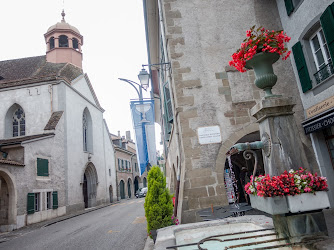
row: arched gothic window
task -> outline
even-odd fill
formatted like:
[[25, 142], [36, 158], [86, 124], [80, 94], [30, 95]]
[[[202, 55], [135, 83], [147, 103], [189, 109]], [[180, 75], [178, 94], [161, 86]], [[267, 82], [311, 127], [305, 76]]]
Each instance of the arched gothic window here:
[[54, 37], [51, 37], [49, 40], [49, 42], [50, 50], [54, 48], [55, 48], [55, 42]]
[[59, 47], [69, 47], [68, 41], [68, 37], [64, 35], [60, 35], [59, 38]]
[[74, 49], [78, 50], [79, 49], [78, 40], [79, 39], [74, 38], [72, 39], [73, 47]]
[[87, 152], [93, 153], [93, 138], [92, 125], [92, 121], [91, 116], [88, 109], [86, 107], [85, 109], [82, 116], [83, 132], [83, 149], [86, 153]]
[[26, 135], [25, 134], [25, 114], [22, 108], [20, 107], [14, 111], [12, 119], [13, 131], [13, 137], [22, 136]]
[[87, 144], [88, 128], [87, 120], [87, 116], [84, 111], [83, 116], [83, 143], [84, 151], [88, 151], [87, 148], [88, 150]]

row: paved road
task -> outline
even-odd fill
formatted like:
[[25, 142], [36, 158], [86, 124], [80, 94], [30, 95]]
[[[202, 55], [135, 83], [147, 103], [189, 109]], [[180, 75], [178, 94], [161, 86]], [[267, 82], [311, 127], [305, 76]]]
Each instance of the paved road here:
[[144, 215], [144, 198], [128, 200], [84, 214], [51, 225], [38, 228], [25, 229], [20, 233], [12, 234], [16, 236], [6, 242], [0, 243], [0, 249], [11, 249], [15, 250], [22, 249], [36, 250], [45, 249], [49, 250], [56, 249], [69, 249], [73, 250], [78, 249], [83, 250], [98, 249], [129, 250], [143, 250], [147, 236], [146, 229], [146, 221]]

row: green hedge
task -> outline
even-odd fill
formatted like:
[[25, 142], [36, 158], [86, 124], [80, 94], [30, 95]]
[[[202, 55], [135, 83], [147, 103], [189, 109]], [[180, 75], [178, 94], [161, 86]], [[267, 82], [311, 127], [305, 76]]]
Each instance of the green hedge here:
[[145, 214], [147, 221], [147, 232], [150, 233], [150, 230], [154, 230], [168, 226], [173, 224], [171, 217], [173, 213], [173, 207], [172, 198], [166, 185], [166, 180], [163, 174], [158, 166], [153, 166], [149, 172], [147, 177], [148, 181], [148, 189], [144, 205], [145, 210]]

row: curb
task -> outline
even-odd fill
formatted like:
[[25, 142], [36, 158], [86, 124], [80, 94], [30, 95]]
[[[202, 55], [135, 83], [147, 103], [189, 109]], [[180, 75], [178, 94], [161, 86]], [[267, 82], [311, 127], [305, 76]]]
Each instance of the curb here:
[[118, 201], [111, 203], [107, 205], [103, 205], [89, 209], [90, 210], [85, 210], [75, 213], [77, 214], [63, 215], [69, 217], [63, 218], [59, 217], [59, 219], [55, 221], [48, 223], [42, 226], [43, 227], [47, 227], [54, 224], [79, 216], [90, 212], [94, 211], [110, 206], [120, 203], [121, 203], [121, 201]]

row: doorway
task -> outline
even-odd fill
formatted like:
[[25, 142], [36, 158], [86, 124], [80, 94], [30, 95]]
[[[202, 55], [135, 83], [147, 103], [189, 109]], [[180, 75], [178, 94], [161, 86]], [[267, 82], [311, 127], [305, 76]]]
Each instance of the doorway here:
[[120, 182], [120, 195], [121, 199], [125, 199], [125, 188], [124, 185], [125, 187], [124, 182], [122, 179]]

